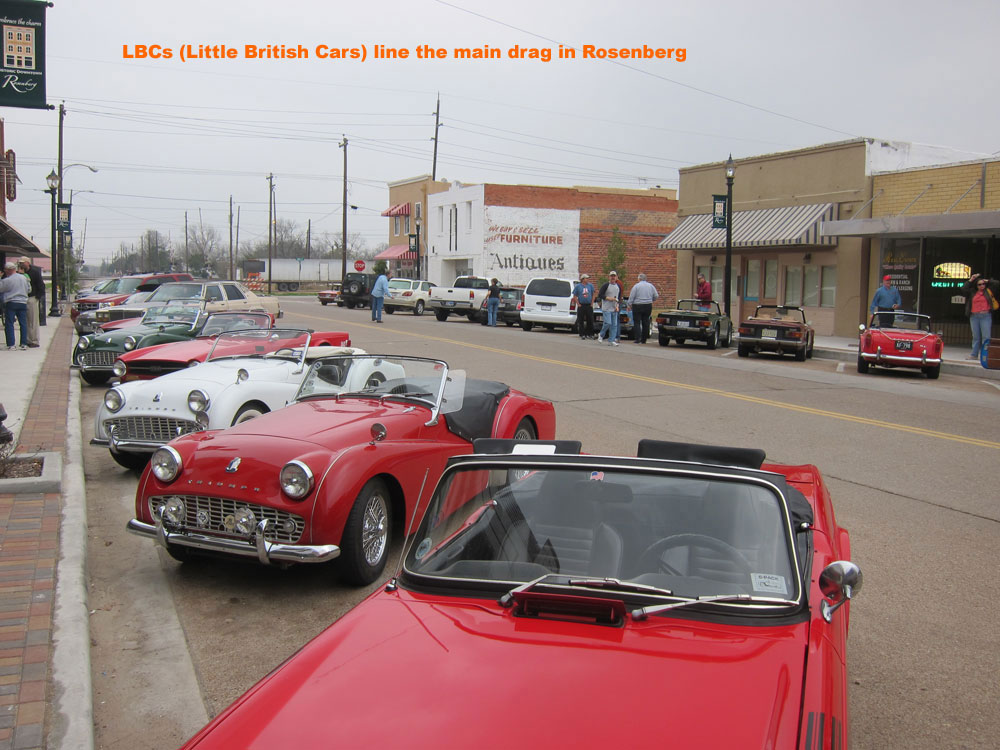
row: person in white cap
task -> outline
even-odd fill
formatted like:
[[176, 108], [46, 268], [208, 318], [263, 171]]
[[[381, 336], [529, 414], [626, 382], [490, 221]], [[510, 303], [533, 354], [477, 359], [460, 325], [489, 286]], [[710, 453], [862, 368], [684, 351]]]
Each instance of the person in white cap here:
[[595, 339], [594, 326], [593, 304], [595, 291], [593, 284], [589, 283], [590, 274], [584, 273], [580, 275], [580, 280], [575, 286], [572, 292], [573, 299], [577, 306], [577, 331], [581, 339]]

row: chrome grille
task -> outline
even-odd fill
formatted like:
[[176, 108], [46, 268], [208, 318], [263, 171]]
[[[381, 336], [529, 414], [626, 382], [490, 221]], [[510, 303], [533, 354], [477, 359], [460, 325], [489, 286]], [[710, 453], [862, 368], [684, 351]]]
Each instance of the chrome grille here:
[[76, 304], [78, 311], [85, 311], [92, 310], [96, 309], [100, 307], [100, 302], [95, 302], [77, 301]]
[[177, 371], [188, 367], [185, 363], [174, 361], [157, 361], [143, 360], [143, 361], [128, 362], [128, 370], [129, 374], [137, 376], [151, 376], [156, 377], [168, 373]]
[[[233, 529], [227, 531], [223, 520], [228, 516], [234, 516], [239, 509], [250, 508], [258, 522], [265, 519], [269, 521], [263, 537], [268, 541], [284, 543], [297, 543], [304, 532], [304, 518], [287, 512], [258, 504], [213, 497], [186, 495], [152, 496], [148, 502], [150, 510], [155, 518], [160, 507], [170, 499], [179, 498], [185, 503], [185, 519], [184, 528], [191, 531], [220, 533], [230, 537], [250, 539], [249, 535], [241, 535]], [[200, 510], [207, 512], [202, 524], [197, 523]], [[285, 526], [286, 521], [294, 525], [294, 529], [286, 531]]]
[[197, 431], [198, 427], [196, 421], [167, 417], [131, 416], [105, 420], [104, 424], [106, 432], [110, 435], [113, 430], [117, 440], [126, 440], [165, 443], [181, 435]]
[[84, 366], [89, 367], [105, 367], [110, 369], [120, 354], [119, 352], [104, 350], [96, 351], [84, 351], [79, 356], [79, 363]]

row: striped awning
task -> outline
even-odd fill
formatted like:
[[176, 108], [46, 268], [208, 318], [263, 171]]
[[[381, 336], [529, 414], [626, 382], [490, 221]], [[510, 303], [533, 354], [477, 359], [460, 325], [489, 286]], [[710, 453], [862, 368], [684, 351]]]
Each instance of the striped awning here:
[[407, 216], [410, 215], [410, 204], [408, 203], [394, 205], [380, 214], [384, 217]]
[[[836, 245], [836, 238], [820, 234], [820, 222], [833, 220], [836, 212], [836, 204], [827, 203], [733, 212], [732, 248], [746, 248], [776, 246]], [[699, 214], [685, 217], [678, 226], [658, 244], [659, 249], [687, 249], [726, 250], [726, 228], [712, 228], [712, 214]]]
[[416, 260], [416, 253], [410, 250], [407, 244], [391, 246], [375, 256], [375, 260], [406, 259]]

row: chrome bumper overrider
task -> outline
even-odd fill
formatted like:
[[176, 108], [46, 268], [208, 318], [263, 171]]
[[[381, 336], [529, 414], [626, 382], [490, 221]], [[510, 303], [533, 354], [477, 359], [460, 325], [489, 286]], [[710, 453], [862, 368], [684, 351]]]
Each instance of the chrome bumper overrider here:
[[168, 544], [247, 557], [255, 557], [263, 564], [270, 564], [274, 562], [311, 563], [327, 562], [340, 556], [340, 548], [335, 545], [293, 545], [270, 542], [263, 537], [268, 520], [264, 519], [257, 524], [256, 532], [250, 540], [244, 540], [213, 536], [185, 531], [168, 531], [160, 518], [156, 524], [149, 524], [134, 518], [127, 523], [127, 531], [153, 539], [166, 549]]

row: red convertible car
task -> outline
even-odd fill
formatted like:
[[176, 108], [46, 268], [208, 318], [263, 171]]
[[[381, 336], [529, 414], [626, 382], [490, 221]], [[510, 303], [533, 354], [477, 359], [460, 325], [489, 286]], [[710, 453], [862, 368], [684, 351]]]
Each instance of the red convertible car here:
[[470, 452], [476, 438], [554, 438], [555, 422], [554, 406], [493, 381], [469, 380], [440, 360], [413, 357], [359, 354], [318, 359], [311, 365], [292, 404], [227, 429], [180, 436], [154, 452], [137, 488], [135, 513], [128, 529], [156, 540], [181, 562], [200, 552], [228, 554], [276, 564], [335, 561], [343, 580], [353, 584], [369, 584], [382, 574], [392, 540], [400, 537], [417, 510], [423, 508], [449, 457]]
[[797, 361], [804, 361], [813, 355], [814, 339], [815, 335], [814, 330], [806, 320], [804, 311], [799, 307], [779, 305], [758, 305], [753, 316], [740, 323], [738, 333], [738, 357], [748, 357], [751, 352], [770, 352], [779, 354], [792, 353]]
[[932, 332], [929, 316], [916, 313], [893, 311], [872, 314], [869, 327], [860, 326], [859, 352], [857, 365], [858, 373], [867, 373], [871, 367], [906, 367], [920, 369], [929, 379], [937, 379], [940, 375], [943, 347], [941, 334]]
[[[168, 373], [183, 369], [204, 361], [213, 347], [220, 333], [230, 330], [242, 330], [250, 328], [272, 328], [274, 320], [269, 313], [248, 312], [244, 313], [216, 313], [213, 318], [221, 318], [219, 327], [203, 331], [201, 336], [190, 340], [151, 346], [122, 353], [114, 362], [111, 372], [122, 382], [152, 379]], [[316, 346], [352, 346], [350, 335], [345, 331], [313, 332], [312, 340]]]
[[360, 746], [440, 749], [444, 747], [603, 748], [665, 746], [676, 748], [847, 748], [848, 738], [846, 651], [850, 600], [862, 586], [861, 571], [851, 562], [848, 532], [837, 525], [829, 494], [816, 467], [762, 464], [763, 451], [641, 440], [637, 458], [574, 455], [580, 445], [478, 441], [476, 454], [450, 459], [395, 577], [277, 668], [190, 740], [185, 748], [292, 747]]

